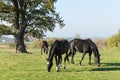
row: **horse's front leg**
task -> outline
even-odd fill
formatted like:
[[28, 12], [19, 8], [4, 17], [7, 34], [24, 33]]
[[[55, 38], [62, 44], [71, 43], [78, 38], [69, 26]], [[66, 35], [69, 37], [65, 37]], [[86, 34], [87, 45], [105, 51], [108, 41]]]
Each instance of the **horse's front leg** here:
[[64, 58], [64, 69], [66, 69], [66, 60], [67, 60], [69, 64], [69, 60], [68, 55], [67, 53]]
[[86, 53], [84, 52], [81, 59], [79, 64], [82, 65], [82, 62], [84, 58]]
[[41, 56], [42, 54], [42, 47], [41, 49]]
[[92, 52], [90, 52], [89, 55], [89, 63], [87, 64], [91, 65], [91, 56]]

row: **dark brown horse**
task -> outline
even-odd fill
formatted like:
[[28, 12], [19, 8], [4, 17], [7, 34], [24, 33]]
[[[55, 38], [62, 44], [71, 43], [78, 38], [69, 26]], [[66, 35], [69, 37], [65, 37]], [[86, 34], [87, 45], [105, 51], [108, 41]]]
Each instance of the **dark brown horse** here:
[[69, 63], [68, 54], [67, 54], [69, 47], [69, 42], [66, 40], [55, 40], [50, 49], [49, 55], [47, 59], [47, 69], [49, 73], [53, 65], [53, 57], [55, 57], [56, 63], [56, 71], [58, 72], [60, 68], [60, 65], [62, 61], [62, 54], [66, 53], [65, 57], [64, 58], [64, 70], [66, 67], [66, 59], [67, 59]]
[[[40, 48], [41, 46], [41, 54], [42, 56], [42, 52], [45, 51], [43, 52], [47, 54], [48, 52], [48, 44], [46, 40], [42, 40], [44, 41], [41, 41]], [[43, 50], [44, 51], [42, 51], [42, 50]]]
[[80, 66], [82, 64], [82, 60], [83, 60], [86, 53], [89, 53], [89, 64], [91, 64], [91, 55], [93, 51], [94, 56], [94, 60], [97, 66], [100, 66], [100, 57], [98, 49], [96, 45], [92, 40], [88, 39], [84, 40], [80, 39], [75, 39], [71, 41], [70, 42], [70, 51], [69, 55], [71, 55], [72, 56], [71, 61], [72, 64], [74, 64], [74, 56], [76, 52], [76, 51], [81, 52], [83, 53], [82, 57], [80, 61]]

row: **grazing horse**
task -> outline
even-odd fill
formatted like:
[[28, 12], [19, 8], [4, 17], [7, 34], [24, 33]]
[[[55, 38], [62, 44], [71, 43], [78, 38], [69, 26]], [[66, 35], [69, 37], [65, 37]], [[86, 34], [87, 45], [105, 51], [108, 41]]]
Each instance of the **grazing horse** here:
[[66, 59], [67, 59], [69, 63], [68, 54], [67, 54], [69, 47], [69, 42], [68, 41], [63, 39], [64, 40], [55, 40], [50, 49], [49, 55], [47, 59], [47, 69], [49, 73], [51, 68], [52, 68], [53, 64], [53, 57], [55, 57], [56, 65], [56, 71], [58, 72], [60, 68], [60, 65], [62, 61], [62, 54], [66, 53], [64, 54], [66, 54], [64, 58], [64, 70], [66, 67]]
[[89, 53], [89, 64], [91, 64], [91, 55], [93, 51], [94, 56], [94, 60], [97, 66], [100, 66], [100, 57], [98, 49], [96, 45], [92, 40], [88, 39], [84, 40], [80, 39], [75, 39], [71, 41], [70, 42], [70, 51], [69, 55], [71, 55], [72, 56], [71, 61], [72, 64], [74, 64], [74, 56], [76, 52], [76, 51], [84, 53], [82, 55], [82, 57], [80, 61], [80, 66], [82, 64], [82, 60], [83, 60], [86, 53]]
[[47, 41], [43, 40], [42, 42], [41, 40], [41, 46], [40, 44], [41, 50], [41, 54], [42, 56], [42, 51], [43, 49], [45, 54], [46, 53], [47, 55], [48, 51], [48, 45]]

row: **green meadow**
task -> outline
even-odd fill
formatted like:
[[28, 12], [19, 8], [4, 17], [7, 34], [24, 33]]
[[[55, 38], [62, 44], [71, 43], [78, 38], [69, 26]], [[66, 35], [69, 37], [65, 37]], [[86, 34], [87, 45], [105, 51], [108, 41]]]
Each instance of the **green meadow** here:
[[[88, 55], [86, 55], [84, 60], [83, 61], [82, 66], [79, 65], [79, 62], [81, 57], [81, 53], [77, 53], [75, 56], [75, 64], [71, 64], [67, 62], [67, 69], [63, 69], [63, 63], [61, 66], [60, 72], [56, 72], [56, 68], [55, 61], [53, 66], [51, 72], [47, 72], [46, 65], [46, 59], [48, 55], [45, 54], [41, 55], [40, 54], [40, 49], [31, 49], [33, 50], [28, 49], [28, 51], [32, 52], [32, 54], [22, 54], [20, 53], [16, 54], [14, 49], [0, 49], [0, 80], [120, 80], [120, 49], [112, 49], [102, 50], [100, 51], [101, 57], [101, 65], [102, 66], [98, 67], [94, 64], [93, 55], [92, 58], [92, 65], [88, 65]], [[71, 59], [70, 57], [69, 59]], [[64, 55], [63, 56], [64, 58]]]

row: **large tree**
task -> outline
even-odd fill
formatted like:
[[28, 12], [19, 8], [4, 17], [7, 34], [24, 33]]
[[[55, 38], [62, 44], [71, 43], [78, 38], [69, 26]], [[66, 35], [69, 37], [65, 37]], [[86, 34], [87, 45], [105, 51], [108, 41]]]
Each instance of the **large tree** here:
[[0, 34], [10, 35], [14, 35], [15, 38], [16, 48], [18, 48], [20, 52], [25, 53], [27, 53], [27, 51], [25, 47], [24, 41], [24, 37], [28, 35], [30, 35], [34, 37], [40, 38], [44, 36], [44, 34], [47, 30], [52, 31], [53, 31], [56, 26], [59, 26], [57, 25], [58, 23], [60, 27], [63, 27], [64, 25], [62, 18], [59, 15], [59, 13], [56, 13], [54, 3], [58, 0], [0, 0], [0, 18], [1, 22], [6, 23], [4, 22], [9, 23], [9, 25], [1, 24], [0, 25]]

